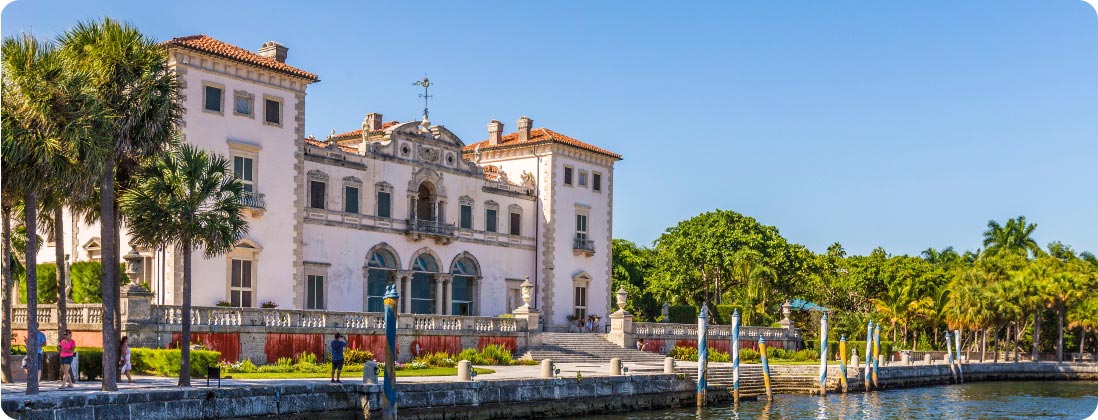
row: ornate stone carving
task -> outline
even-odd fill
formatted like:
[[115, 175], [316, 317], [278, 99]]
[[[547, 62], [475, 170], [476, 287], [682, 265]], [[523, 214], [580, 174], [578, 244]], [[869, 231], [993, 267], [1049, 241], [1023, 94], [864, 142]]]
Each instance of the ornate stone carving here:
[[419, 155], [422, 160], [432, 163], [438, 163], [440, 158], [439, 151], [435, 149], [422, 146], [419, 146]]
[[535, 178], [533, 174], [527, 171], [523, 171], [521, 177], [521, 181], [522, 181], [521, 185], [527, 188], [535, 188], [536, 184]]

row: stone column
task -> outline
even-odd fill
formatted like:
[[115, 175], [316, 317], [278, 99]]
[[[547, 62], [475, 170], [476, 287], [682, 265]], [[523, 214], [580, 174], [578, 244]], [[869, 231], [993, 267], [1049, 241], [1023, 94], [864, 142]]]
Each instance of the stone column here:
[[138, 284], [132, 283], [122, 290], [120, 311], [122, 316], [121, 322], [123, 330], [123, 334], [128, 336], [132, 347], [156, 347], [156, 336], [155, 327], [149, 328], [153, 323], [151, 304], [153, 294]]
[[443, 295], [444, 291], [442, 279], [436, 274], [434, 281], [435, 291], [435, 295], [434, 299], [436, 307], [435, 312], [436, 315], [441, 315], [445, 314], [443, 306]]
[[624, 310], [627, 302], [627, 292], [622, 288], [617, 293], [617, 303], [619, 310], [610, 315], [611, 325], [610, 331], [607, 337], [607, 340], [623, 348], [633, 348], [635, 345], [635, 340], [633, 336], [632, 320], [634, 316]]
[[435, 305], [442, 306], [435, 311], [441, 315], [452, 315], [452, 287], [451, 289], [453, 275], [449, 274], [439, 274], [438, 279], [436, 302], [442, 302]]
[[412, 271], [399, 271], [395, 274], [399, 280], [398, 289], [399, 287], [400, 303], [399, 313], [405, 313], [403, 314], [411, 313], [411, 307], [410, 296]]

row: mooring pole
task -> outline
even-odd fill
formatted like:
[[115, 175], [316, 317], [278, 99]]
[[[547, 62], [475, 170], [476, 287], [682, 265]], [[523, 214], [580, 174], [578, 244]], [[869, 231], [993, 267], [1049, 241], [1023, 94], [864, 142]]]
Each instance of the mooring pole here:
[[963, 371], [963, 365], [961, 357], [961, 332], [958, 328], [954, 333], [956, 352], [956, 362], [959, 380], [961, 384], [964, 382]]
[[820, 396], [826, 396], [826, 381], [828, 357], [828, 316], [826, 310], [821, 317], [820, 334], [820, 387]]
[[947, 330], [945, 333], [947, 362], [948, 362], [954, 384], [958, 382], [957, 372], [954, 363], [953, 353], [952, 349], [951, 332]]
[[396, 324], [397, 320], [396, 311], [399, 296], [395, 285], [389, 285], [384, 296], [385, 311], [384, 316], [386, 338], [383, 395], [383, 420], [397, 420], [397, 395], [395, 379], [396, 351], [397, 342], [396, 331]]
[[874, 388], [879, 388], [878, 379], [878, 373], [880, 354], [881, 349], [880, 342], [880, 325], [879, 323], [874, 327], [873, 340], [873, 351], [874, 355], [873, 359], [872, 380]]
[[867, 330], [866, 343], [865, 360], [864, 385], [864, 390], [869, 391], [871, 387], [871, 363], [874, 358], [871, 350], [873, 341], [873, 322], [869, 321]]
[[708, 354], [707, 343], [708, 311], [707, 306], [704, 302], [698, 316], [698, 341], [698, 370], [697, 393], [697, 407], [703, 407], [706, 403], [707, 371], [707, 360]]
[[734, 404], [738, 404], [740, 396], [739, 385], [740, 387], [740, 373], [739, 369], [740, 359], [740, 340], [739, 336], [740, 326], [740, 315], [737, 308], [732, 315], [732, 327], [730, 349], [733, 366], [733, 394]]
[[765, 338], [760, 337], [759, 341], [758, 341], [760, 357], [763, 370], [764, 385], [768, 401], [772, 401], [772, 393], [769, 366], [768, 368], [767, 354]]
[[848, 389], [847, 379], [846, 360], [846, 349], [847, 345], [845, 335], [841, 335], [839, 345], [840, 367], [840, 381], [843, 393], [846, 393]]

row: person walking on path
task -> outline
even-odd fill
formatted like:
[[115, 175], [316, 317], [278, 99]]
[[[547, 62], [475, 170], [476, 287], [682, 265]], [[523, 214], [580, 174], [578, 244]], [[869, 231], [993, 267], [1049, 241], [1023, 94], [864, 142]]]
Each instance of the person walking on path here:
[[[37, 341], [38, 351], [37, 355], [38, 359], [38, 372], [40, 381], [45, 377], [43, 368], [44, 358], [44, 347], [46, 344], [47, 339], [45, 333], [38, 329], [37, 336]], [[29, 353], [24, 359], [23, 368], [29, 372], [29, 367], [27, 364], [27, 358], [32, 357]], [[25, 341], [27, 348], [29, 348], [30, 335], [28, 334]]]
[[119, 356], [119, 362], [121, 373], [125, 375], [129, 383], [135, 383], [130, 373], [132, 369], [130, 348], [128, 344], [128, 336], [123, 336], [121, 340]]
[[332, 364], [331, 383], [341, 383], [340, 377], [344, 363], [344, 349], [347, 344], [341, 333], [336, 333], [335, 338], [330, 344]]
[[71, 368], [75, 353], [76, 344], [72, 337], [71, 330], [66, 329], [63, 333], [62, 337], [59, 341], [60, 365], [61, 363], [62, 383], [59, 389], [69, 388], [73, 387], [73, 374]]

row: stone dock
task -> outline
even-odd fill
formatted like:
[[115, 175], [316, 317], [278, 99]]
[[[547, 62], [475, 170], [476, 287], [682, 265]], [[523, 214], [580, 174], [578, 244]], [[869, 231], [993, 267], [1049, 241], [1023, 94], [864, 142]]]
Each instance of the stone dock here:
[[[351, 419], [381, 418], [381, 386], [365, 384], [331, 384], [317, 381], [304, 383], [277, 383], [226, 388], [148, 389], [104, 393], [100, 392], [69, 395], [43, 395], [31, 397], [6, 393], [0, 404], [7, 415], [20, 419], [107, 419], [174, 420], [220, 418]], [[489, 379], [466, 382], [420, 382], [399, 384], [401, 419], [486, 419], [564, 417], [688, 406], [695, 404], [696, 382], [687, 374], [640, 373], [620, 376], [564, 377], [545, 379]], [[1053, 363], [964, 364], [966, 382], [989, 380], [1098, 380], [1098, 363], [1057, 364]], [[952, 383], [952, 376], [947, 365], [883, 366], [878, 373], [881, 389]], [[730, 400], [729, 386], [722, 383], [711, 384], [708, 394], [710, 403], [717, 404]], [[863, 389], [855, 369], [848, 371], [851, 392]], [[791, 370], [788, 375], [776, 372], [775, 381], [793, 374], [793, 368], [812, 370], [815, 366], [786, 366], [777, 370]], [[833, 393], [838, 391], [838, 368], [834, 367], [828, 383]], [[813, 393], [810, 386], [781, 389], [789, 393]]]

